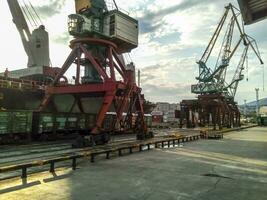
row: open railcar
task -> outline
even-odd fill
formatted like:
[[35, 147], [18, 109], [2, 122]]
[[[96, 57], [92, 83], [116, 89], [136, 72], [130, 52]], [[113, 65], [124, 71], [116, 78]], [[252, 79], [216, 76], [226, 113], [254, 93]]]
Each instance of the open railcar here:
[[[94, 126], [96, 122], [96, 114], [67, 113], [52, 113], [46, 112], [24, 111], [0, 111], [0, 144], [12, 144], [28, 143], [32, 141], [39, 141], [63, 139], [69, 139], [81, 134], [81, 135], [85, 135], [89, 133]], [[107, 113], [102, 127], [103, 130], [112, 134], [118, 134], [122, 128], [118, 123], [116, 126], [116, 130], [111, 132], [110, 129], [110, 125], [114, 123], [116, 119], [116, 114], [111, 112]], [[151, 127], [152, 121], [151, 115], [145, 115], [145, 120], [148, 127]]]

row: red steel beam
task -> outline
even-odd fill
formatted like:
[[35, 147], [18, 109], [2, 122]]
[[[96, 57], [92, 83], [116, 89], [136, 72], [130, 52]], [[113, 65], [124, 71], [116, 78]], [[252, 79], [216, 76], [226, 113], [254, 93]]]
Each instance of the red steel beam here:
[[102, 92], [109, 91], [113, 91], [117, 89], [118, 87], [120, 88], [124, 88], [121, 84], [119, 85], [115, 82], [105, 82], [107, 83], [99, 84], [89, 84], [75, 85], [63, 86], [49, 87], [47, 88], [47, 92], [50, 94], [72, 94], [87, 93]]

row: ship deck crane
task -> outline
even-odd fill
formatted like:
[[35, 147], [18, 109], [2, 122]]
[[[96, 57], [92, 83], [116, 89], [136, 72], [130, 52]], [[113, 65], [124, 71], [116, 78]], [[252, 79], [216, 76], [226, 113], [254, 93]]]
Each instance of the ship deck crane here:
[[[49, 38], [48, 33], [45, 29], [45, 27], [42, 23], [38, 15], [31, 4], [29, 5], [24, 4], [22, 7], [17, 0], [7, 0], [13, 19], [19, 33], [26, 53], [28, 57], [28, 68], [35, 67], [46, 66], [50, 66], [49, 49]], [[35, 27], [31, 33], [27, 20], [31, 25]]]
[[[23, 46], [26, 53], [28, 57], [28, 61], [27, 68], [9, 71], [8, 76], [9, 78], [18, 79], [38, 82], [41, 85], [45, 85], [51, 83], [57, 74], [59, 73], [60, 69], [56, 67], [52, 67], [49, 55], [49, 36], [47, 31], [46, 31], [41, 19], [38, 15], [36, 11], [33, 6], [29, 0], [22, 0], [21, 5], [18, 0], [7, 0], [8, 5], [10, 9], [13, 19], [13, 21], [20, 35]], [[0, 76], [4, 76], [4, 73], [0, 73]]]

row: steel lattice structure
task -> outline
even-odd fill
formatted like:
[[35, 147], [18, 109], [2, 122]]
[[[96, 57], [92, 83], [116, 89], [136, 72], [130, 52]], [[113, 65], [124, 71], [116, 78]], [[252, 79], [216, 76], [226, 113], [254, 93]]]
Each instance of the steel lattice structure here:
[[[129, 52], [138, 46], [138, 21], [119, 11], [117, 5], [115, 10], [108, 10], [105, 0], [95, 0], [87, 1], [75, 0], [76, 14], [69, 15], [68, 29], [70, 34], [76, 38], [69, 44], [72, 50], [53, 82], [53, 84], [47, 88], [45, 97], [40, 106], [40, 111], [45, 110], [53, 100], [53, 96], [58, 95], [72, 95], [75, 99], [71, 111], [78, 106], [79, 112], [84, 113], [86, 109], [82, 103], [82, 98], [89, 98], [100, 97], [102, 103], [97, 113], [96, 123], [93, 129], [88, 133], [89, 137], [82, 138], [97, 143], [106, 143], [109, 139], [109, 134], [102, 130], [102, 125], [106, 115], [109, 112], [115, 112], [116, 119], [114, 123], [111, 123], [109, 129], [111, 132], [115, 130], [115, 125], [119, 124], [122, 131], [126, 132], [130, 131], [137, 134], [137, 139], [144, 139], [148, 137], [152, 137], [152, 133], [148, 133], [144, 117], [143, 103], [144, 97], [141, 93], [141, 88], [136, 85], [135, 76], [135, 71], [133, 63], [126, 65], [124, 61], [122, 53]], [[65, 73], [73, 66], [75, 66], [75, 84], [70, 84], [66, 82]], [[84, 68], [84, 73], [80, 70]], [[81, 143], [86, 143], [84, 139]], [[90, 107], [95, 105], [86, 105]]]
[[[202, 126], [212, 124], [213, 128], [232, 127], [240, 126], [240, 113], [237, 104], [234, 100], [237, 90], [239, 82], [244, 78], [243, 72], [245, 68], [244, 65], [247, 58], [248, 50], [251, 48], [262, 65], [263, 63], [256, 42], [253, 38], [247, 35], [244, 30], [243, 23], [241, 24], [238, 19], [240, 15], [239, 11], [231, 4], [225, 7], [225, 11], [210, 41], [201, 58], [197, 63], [199, 67], [199, 76], [197, 77], [198, 83], [191, 86], [192, 93], [198, 94], [198, 100], [182, 101], [181, 104], [181, 126], [186, 120], [187, 127], [194, 127], [198, 122]], [[207, 66], [208, 61], [221, 33], [228, 17], [230, 19], [222, 42], [219, 55], [213, 69]], [[228, 68], [231, 64], [231, 59], [236, 53], [241, 44], [243, 44], [243, 52], [230, 83], [226, 83], [227, 71]], [[234, 32], [236, 26], [239, 36], [237, 41], [233, 46]]]

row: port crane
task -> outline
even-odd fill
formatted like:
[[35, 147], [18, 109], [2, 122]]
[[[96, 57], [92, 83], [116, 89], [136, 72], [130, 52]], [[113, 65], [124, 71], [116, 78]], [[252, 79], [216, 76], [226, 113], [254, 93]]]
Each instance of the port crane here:
[[[191, 92], [198, 95], [198, 100], [185, 100], [181, 102], [182, 117], [181, 118], [181, 127], [185, 118], [188, 127], [195, 127], [196, 121], [194, 113], [198, 113], [201, 126], [205, 126], [211, 123], [214, 129], [218, 128], [227, 127], [240, 126], [240, 113], [237, 104], [234, 100], [240, 81], [242, 81], [244, 77], [243, 72], [244, 72], [248, 51], [251, 49], [259, 60], [262, 65], [263, 63], [256, 42], [253, 38], [246, 34], [244, 29], [243, 22], [241, 24], [238, 18], [240, 15], [239, 10], [230, 4], [225, 7], [225, 11], [210, 41], [201, 58], [197, 63], [199, 67], [199, 76], [195, 79], [199, 82], [191, 86]], [[228, 68], [232, 65], [231, 60], [235, 56], [237, 51], [242, 45], [243, 51], [241, 57], [230, 83], [227, 82], [227, 74]], [[222, 42], [219, 53], [213, 68], [208, 66], [208, 61], [212, 62], [211, 55], [214, 50], [215, 46], [218, 42], [223, 28], [227, 22], [227, 18], [229, 21]], [[235, 30], [237, 28], [238, 36], [234, 36]], [[234, 44], [234, 39], [238, 39]]]
[[[74, 98], [73, 103], [69, 112], [75, 112], [86, 113], [91, 111], [100, 104], [96, 112], [97, 116], [96, 123], [93, 129], [88, 131], [88, 134], [77, 140], [74, 146], [82, 146], [96, 144], [102, 144], [109, 141], [109, 132], [103, 130], [102, 125], [107, 112], [112, 112], [116, 113], [116, 120], [110, 124], [110, 132], [114, 131], [116, 124], [120, 124], [120, 129], [124, 132], [130, 131], [137, 134], [137, 139], [144, 139], [154, 136], [148, 130], [144, 118], [144, 114], [143, 105], [144, 97], [141, 93], [141, 88], [137, 86], [135, 79], [135, 67], [133, 63], [125, 64], [122, 54], [130, 51], [138, 46], [138, 21], [132, 18], [128, 15], [120, 11], [114, 1], [111, 9], [107, 1], [101, 0], [75, 0], [76, 13], [69, 15], [68, 26], [68, 32], [75, 38], [70, 42], [71, 52], [51, 85], [47, 87], [46, 94], [39, 108], [40, 111], [45, 111], [54, 100], [54, 96], [66, 95], [70, 95]], [[64, 75], [70, 68], [75, 69], [76, 72], [74, 76], [75, 82], [72, 84], [63, 79]], [[136, 118], [133, 123], [132, 117]], [[84, 102], [92, 102], [87, 104]]]
[[[45, 29], [45, 26], [43, 25], [41, 20], [31, 3], [29, 2], [30, 5], [28, 5], [23, 1], [24, 5], [22, 7], [17, 0], [7, 0], [9, 8], [13, 17], [13, 21], [20, 35], [23, 46], [26, 53], [28, 57], [28, 62], [27, 66], [30, 68], [35, 67], [46, 66], [50, 66], [49, 49], [49, 37], [48, 33]], [[29, 25], [35, 28], [31, 31]]]
[[[199, 61], [197, 62], [199, 66], [199, 76], [195, 78], [199, 81], [196, 85], [192, 85], [192, 93], [199, 94], [221, 94], [229, 98], [234, 99], [239, 82], [243, 80], [243, 76], [244, 64], [247, 57], [248, 50], [252, 49], [256, 56], [260, 61], [261, 65], [263, 63], [255, 40], [249, 36], [244, 32], [244, 27], [241, 26], [238, 20], [240, 13], [236, 13], [233, 5], [229, 4], [226, 9], [204, 53]], [[227, 28], [218, 58], [214, 69], [207, 66], [207, 63], [213, 50], [216, 43], [222, 31], [223, 26], [226, 22], [227, 16], [231, 13], [230, 21], [228, 24]], [[231, 82], [228, 84], [226, 81], [227, 70], [230, 64], [232, 58], [243, 42], [244, 48], [241, 58]], [[240, 35], [239, 39], [235, 45], [233, 45], [234, 30], [235, 26], [236, 26]]]

